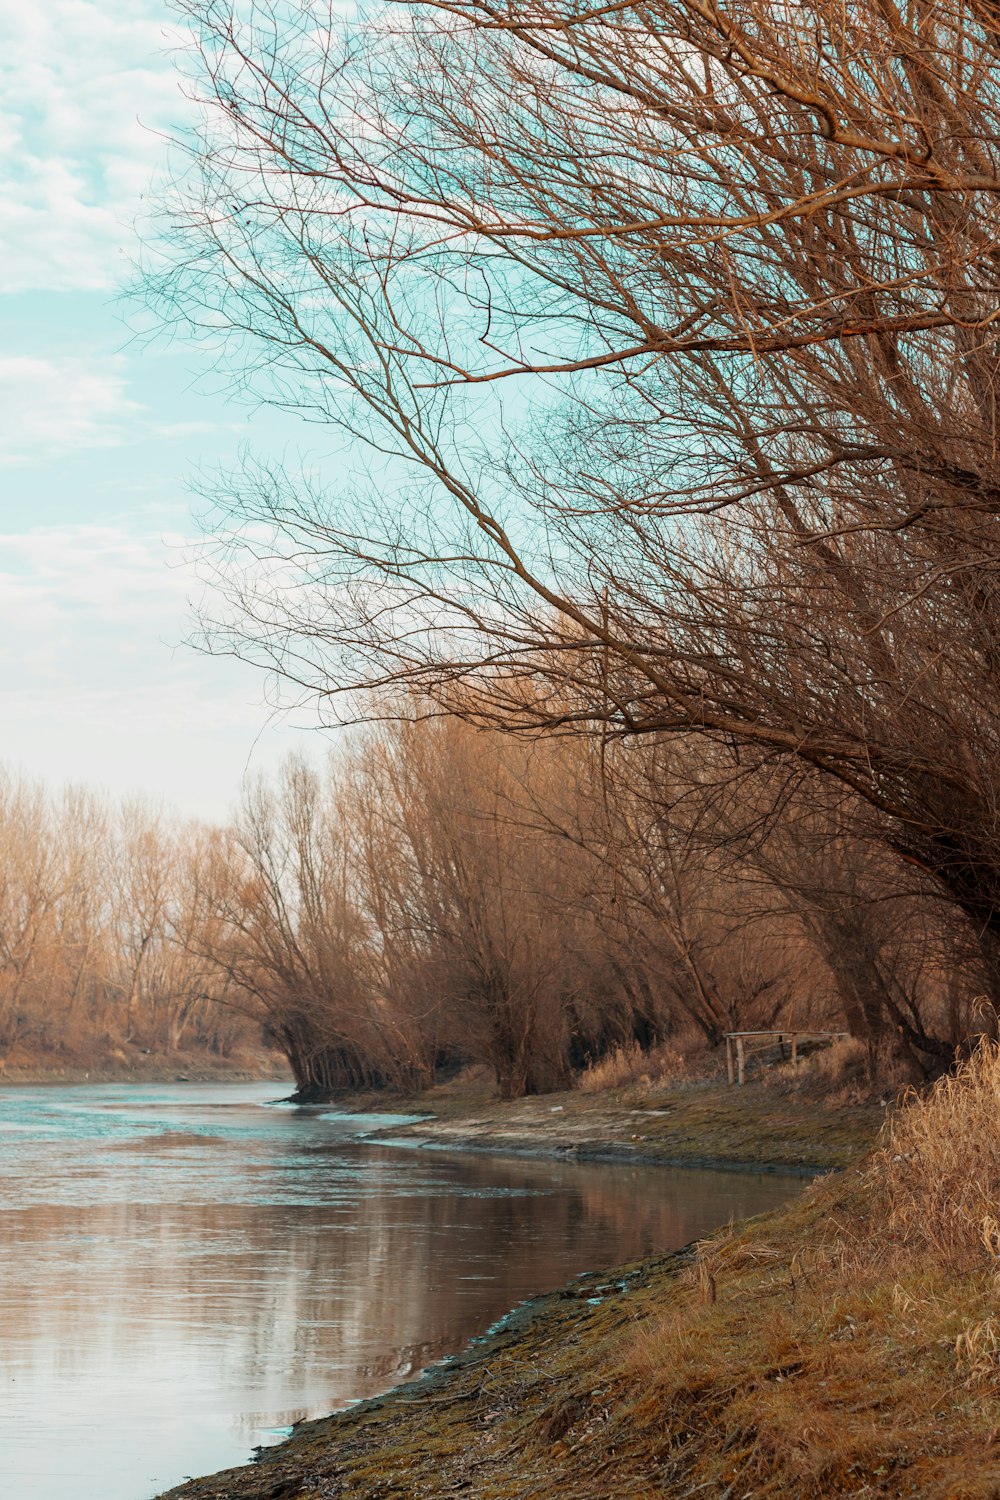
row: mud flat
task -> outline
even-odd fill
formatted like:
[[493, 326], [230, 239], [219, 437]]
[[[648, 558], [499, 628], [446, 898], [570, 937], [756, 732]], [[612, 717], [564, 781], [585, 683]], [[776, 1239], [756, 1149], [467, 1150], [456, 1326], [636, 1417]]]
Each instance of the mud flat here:
[[[791, 1171], [810, 1176], [848, 1166], [872, 1143], [886, 1115], [880, 1104], [830, 1105], [821, 1098], [758, 1085], [739, 1088], [700, 1083], [642, 1092], [632, 1090], [591, 1095], [576, 1091], [508, 1102], [438, 1089], [405, 1101], [406, 1107], [424, 1117], [402, 1130], [389, 1129], [382, 1138], [398, 1144], [522, 1155], [613, 1161], [760, 1172]], [[364, 1107], [375, 1111], [388, 1106], [375, 1097], [365, 1096]]]

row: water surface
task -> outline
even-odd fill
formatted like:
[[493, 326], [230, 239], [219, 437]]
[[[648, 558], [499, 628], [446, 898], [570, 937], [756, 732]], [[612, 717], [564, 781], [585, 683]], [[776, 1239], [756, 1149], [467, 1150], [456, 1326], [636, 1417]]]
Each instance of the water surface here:
[[782, 1203], [801, 1188], [801, 1179], [430, 1152], [365, 1143], [365, 1133], [386, 1126], [386, 1116], [349, 1116], [272, 1104], [280, 1084], [11, 1088], [0, 1090], [0, 1487], [21, 1500], [143, 1500], [181, 1479], [247, 1460], [254, 1446], [279, 1440], [291, 1425], [385, 1389], [483, 1330], [518, 1301], [589, 1271], [685, 1243], [726, 1221]]

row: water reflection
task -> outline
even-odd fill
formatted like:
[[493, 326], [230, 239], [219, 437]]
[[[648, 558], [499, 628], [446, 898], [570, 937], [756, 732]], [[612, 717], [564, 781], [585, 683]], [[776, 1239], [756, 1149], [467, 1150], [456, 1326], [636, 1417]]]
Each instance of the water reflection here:
[[576, 1273], [683, 1243], [724, 1221], [781, 1202], [800, 1187], [796, 1180], [573, 1163], [507, 1160], [367, 1145], [359, 1138], [374, 1122], [262, 1106], [274, 1087], [236, 1085], [163, 1089], [6, 1090], [0, 1096], [0, 1432], [4, 1476], [22, 1500], [54, 1500], [70, 1483], [75, 1500], [137, 1500], [185, 1476], [244, 1460], [256, 1443], [278, 1440], [293, 1422], [374, 1393], [462, 1343], [524, 1297], [559, 1284]]

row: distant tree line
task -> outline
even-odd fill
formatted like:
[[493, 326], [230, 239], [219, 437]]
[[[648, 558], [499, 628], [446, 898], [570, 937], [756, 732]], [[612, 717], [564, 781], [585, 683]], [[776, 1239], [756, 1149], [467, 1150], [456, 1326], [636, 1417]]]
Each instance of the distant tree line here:
[[229, 991], [195, 939], [195, 929], [204, 921], [199, 877], [210, 835], [199, 828], [178, 824], [137, 801], [114, 807], [107, 798], [77, 787], [56, 795], [27, 779], [0, 772], [0, 1060], [46, 1066], [115, 1064], [138, 1052], [161, 1055], [187, 1046], [223, 1058], [240, 1042], [261, 1035], [258, 1020], [247, 1016], [245, 1000]]
[[317, 1093], [390, 1087], [416, 1091], [470, 1063], [486, 1067], [504, 1098], [572, 1086], [578, 1073], [621, 1049], [670, 1042], [681, 1052], [717, 1047], [727, 1030], [763, 1026], [847, 1029], [867, 1043], [874, 1068], [903, 1061], [915, 1077], [939, 1071], [977, 1026], [977, 1001], [989, 983], [989, 958], [974, 928], [921, 871], [892, 859], [863, 800], [817, 783], [776, 785], [770, 766], [751, 777], [721, 749], [708, 759], [698, 740], [611, 742], [574, 735], [530, 740], [472, 726], [463, 717], [410, 715], [357, 732], [321, 769], [292, 759], [275, 780], [252, 783], [228, 827], [173, 823], [134, 804], [115, 810], [81, 790], [57, 798], [8, 777], [0, 785], [0, 1058], [26, 1050], [57, 1057], [132, 1046], [163, 1055], [182, 1045], [221, 1054], [262, 1032], [286, 1055], [300, 1089]]

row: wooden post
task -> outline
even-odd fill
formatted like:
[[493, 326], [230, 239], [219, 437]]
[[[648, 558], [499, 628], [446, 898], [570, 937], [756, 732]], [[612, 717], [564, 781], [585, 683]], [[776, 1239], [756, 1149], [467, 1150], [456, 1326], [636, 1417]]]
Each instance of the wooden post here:
[[726, 1036], [726, 1043], [727, 1073], [729, 1086], [733, 1086], [734, 1082], [734, 1067], [732, 1037]]
[[736, 1042], [737, 1050], [737, 1060], [738, 1082], [740, 1086], [744, 1086], [745, 1076], [745, 1049], [743, 1037], [738, 1037]]
[[797, 1034], [792, 1034], [792, 1052], [791, 1054], [793, 1069], [797, 1067]]

